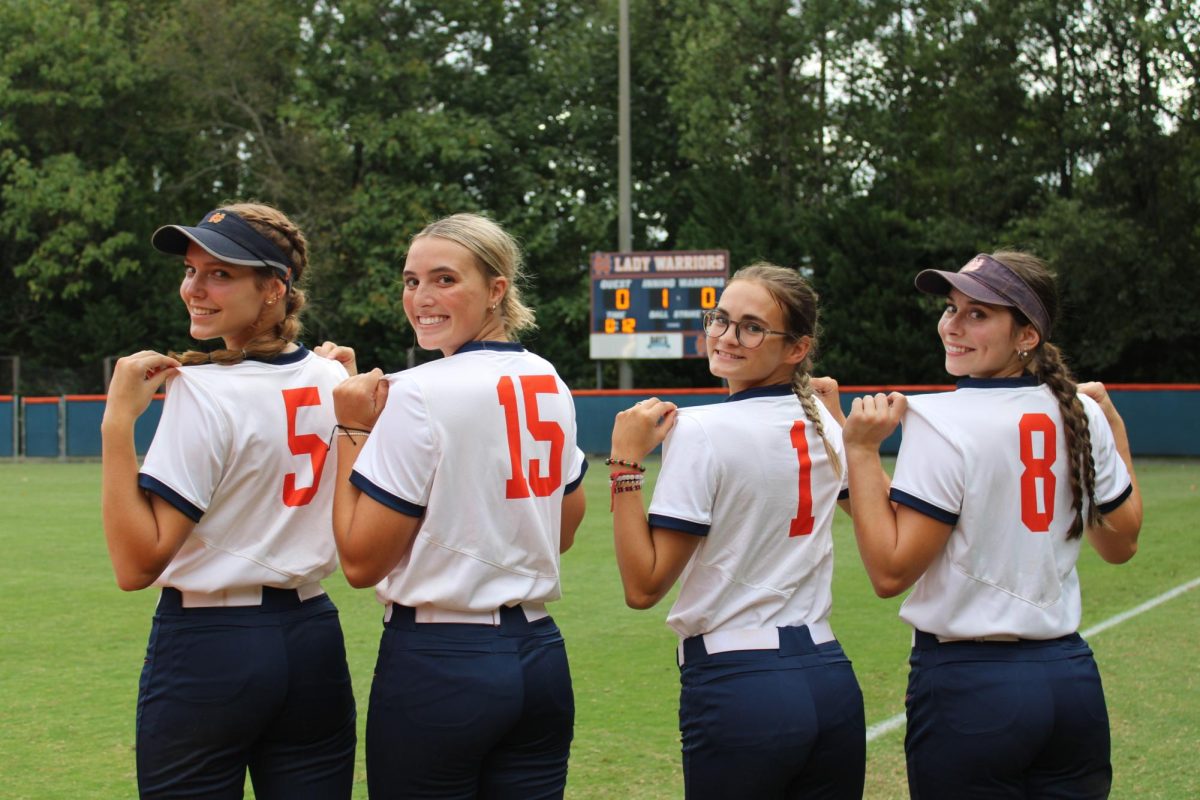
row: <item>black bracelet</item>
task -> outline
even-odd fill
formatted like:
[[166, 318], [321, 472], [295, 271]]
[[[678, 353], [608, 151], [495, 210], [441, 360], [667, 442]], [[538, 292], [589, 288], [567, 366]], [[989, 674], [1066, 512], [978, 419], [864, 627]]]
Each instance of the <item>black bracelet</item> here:
[[340, 424], [335, 424], [327, 443], [327, 449], [331, 449], [334, 436], [339, 434], [350, 439], [353, 446], [357, 447], [357, 442], [354, 437], [354, 434], [361, 434], [364, 438], [372, 431], [368, 429], [351, 428]]

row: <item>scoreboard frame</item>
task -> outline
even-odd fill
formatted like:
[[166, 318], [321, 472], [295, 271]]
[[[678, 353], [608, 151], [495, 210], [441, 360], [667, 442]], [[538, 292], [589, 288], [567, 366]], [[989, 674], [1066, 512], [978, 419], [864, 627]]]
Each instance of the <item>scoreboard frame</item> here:
[[597, 252], [591, 255], [591, 277], [589, 355], [591, 359], [673, 359], [706, 357], [701, 316], [705, 311], [714, 308], [729, 275], [729, 252], [724, 250]]

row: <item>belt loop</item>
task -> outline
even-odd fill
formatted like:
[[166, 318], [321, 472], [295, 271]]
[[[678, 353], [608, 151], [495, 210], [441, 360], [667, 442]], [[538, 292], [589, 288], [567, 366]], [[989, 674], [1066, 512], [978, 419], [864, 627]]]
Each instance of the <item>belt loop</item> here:
[[913, 645], [915, 649], [922, 650], [936, 650], [939, 643], [936, 636], [918, 629], [914, 629]]
[[808, 655], [816, 652], [816, 646], [808, 626], [790, 626], [779, 628], [779, 656], [784, 657], [798, 655]]
[[415, 631], [417, 627], [415, 617], [415, 610], [414, 608], [394, 603], [389, 603], [385, 611], [384, 624], [388, 627], [401, 630]]
[[497, 620], [501, 633], [507, 635], [523, 635], [528, 633], [530, 629], [530, 624], [526, 616], [525, 610], [519, 605], [514, 606], [504, 606], [493, 612]]

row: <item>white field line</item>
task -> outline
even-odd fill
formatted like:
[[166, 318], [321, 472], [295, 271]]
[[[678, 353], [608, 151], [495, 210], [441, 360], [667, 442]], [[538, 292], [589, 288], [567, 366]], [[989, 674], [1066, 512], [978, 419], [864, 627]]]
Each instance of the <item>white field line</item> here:
[[[1133, 608], [1109, 618], [1081, 632], [1083, 638], [1088, 639], [1101, 632], [1115, 626], [1168, 601], [1188, 591], [1200, 586], [1200, 576], [1186, 583], [1176, 587]], [[870, 742], [905, 725], [906, 715], [902, 712], [866, 728], [866, 741]]]

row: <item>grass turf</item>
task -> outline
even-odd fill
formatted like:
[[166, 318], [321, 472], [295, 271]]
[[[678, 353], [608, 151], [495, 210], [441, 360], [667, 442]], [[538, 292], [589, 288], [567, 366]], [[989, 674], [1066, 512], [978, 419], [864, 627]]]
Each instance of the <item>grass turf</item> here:
[[[0, 546], [13, 559], [0, 586], [0, 773], [7, 798], [134, 797], [133, 728], [137, 681], [156, 592], [120, 593], [112, 580], [99, 519], [99, 464], [24, 463], [0, 465]], [[573, 549], [563, 559], [564, 599], [552, 609], [566, 637], [575, 686], [578, 715], [567, 798], [681, 798], [676, 709], [678, 686], [673, 637], [663, 623], [670, 596], [652, 611], [638, 612], [625, 608], [613, 558], [605, 469], [595, 462], [585, 483], [590, 508]], [[1194, 759], [1200, 734], [1200, 683], [1192, 663], [1200, 652], [1195, 619], [1200, 615], [1200, 591], [1191, 591], [1091, 638], [1105, 683], [1113, 730], [1114, 798], [1182, 798], [1200, 795]], [[1084, 629], [1200, 576], [1200, 540], [1192, 530], [1200, 508], [1200, 460], [1146, 460], [1137, 462], [1147, 509], [1139, 555], [1126, 566], [1104, 565], [1086, 545], [1079, 565], [1084, 595]], [[875, 598], [857, 556], [848, 519], [837, 515], [833, 626], [853, 662], [865, 695], [868, 725], [901, 712], [910, 632], [895, 616], [900, 601]], [[354, 591], [335, 575], [325, 584], [340, 608], [360, 711], [360, 743], [355, 798], [366, 798], [361, 733], [379, 629], [380, 609], [370, 591]], [[873, 740], [868, 750], [867, 798], [906, 798], [901, 729]]]

